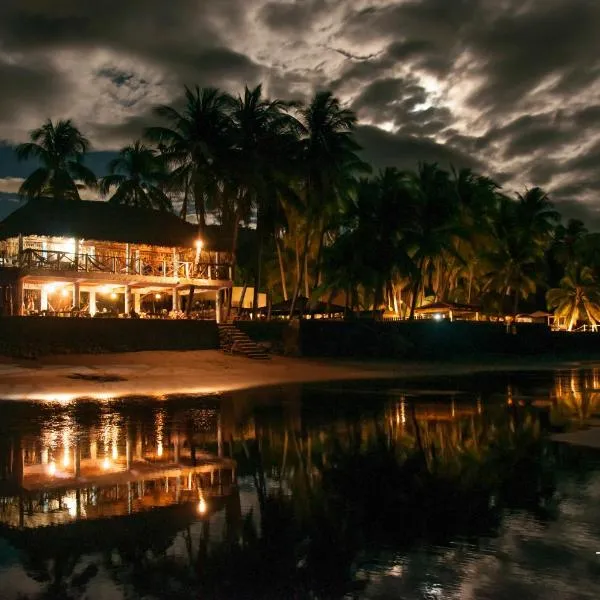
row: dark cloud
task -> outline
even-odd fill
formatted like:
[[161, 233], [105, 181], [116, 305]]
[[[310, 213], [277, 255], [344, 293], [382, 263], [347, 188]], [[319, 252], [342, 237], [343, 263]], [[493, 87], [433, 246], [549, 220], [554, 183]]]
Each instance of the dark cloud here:
[[394, 79], [380, 79], [365, 87], [351, 106], [363, 120], [378, 123], [388, 123], [405, 134], [432, 135], [441, 131], [450, 125], [452, 121], [452, 116], [449, 110], [443, 107], [426, 106], [429, 99], [426, 90], [414, 79], [398, 78]]
[[[270, 96], [306, 100], [318, 89], [331, 89], [358, 113], [361, 125], [358, 135], [367, 155], [379, 166], [391, 164], [411, 168], [421, 159], [472, 166], [492, 175], [509, 189], [545, 185], [561, 203], [578, 202], [587, 207], [600, 190], [596, 173], [600, 157], [600, 9], [599, 0], [219, 0], [101, 0], [0, 0], [0, 140], [17, 143], [46, 118], [72, 117], [99, 149], [113, 150], [139, 137], [151, 120], [154, 105], [176, 101], [184, 85], [219, 86], [233, 92], [262, 81]], [[7, 157], [7, 146], [0, 148], [0, 177], [21, 177], [26, 167]]]
[[370, 126], [360, 126], [357, 131], [357, 140], [363, 148], [364, 159], [370, 162], [375, 168], [384, 168], [390, 166], [396, 166], [403, 169], [412, 169], [420, 162], [436, 162], [444, 167], [453, 166], [457, 168], [467, 167], [480, 170], [484, 167], [475, 157], [464, 154], [459, 150], [445, 144], [439, 144], [432, 140], [399, 133], [395, 134], [386, 132], [376, 127]]

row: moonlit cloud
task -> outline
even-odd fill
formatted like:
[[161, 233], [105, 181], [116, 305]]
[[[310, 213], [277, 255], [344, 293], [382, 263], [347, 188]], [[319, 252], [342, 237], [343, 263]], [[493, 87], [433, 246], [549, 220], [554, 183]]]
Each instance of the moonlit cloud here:
[[[21, 0], [0, 3], [0, 139], [8, 146], [25, 140], [27, 131], [49, 117], [72, 117], [89, 136], [98, 151], [113, 151], [140, 134], [152, 118], [152, 106], [177, 100], [184, 84], [215, 85], [234, 92], [262, 81], [269, 95], [305, 100], [317, 89], [330, 88], [360, 115], [359, 137], [367, 156], [377, 167], [391, 165], [410, 167], [426, 159], [478, 168], [495, 177], [510, 190], [533, 185], [546, 186], [567, 215], [584, 216], [593, 226], [599, 224], [594, 204], [600, 189], [597, 167], [600, 152], [600, 4], [594, 0], [300, 0], [221, 0], [209, 3], [198, 0], [105, 0], [96, 3], [89, 0]], [[23, 176], [0, 151], [0, 178]], [[8, 191], [8, 184], [0, 183], [0, 190]]]

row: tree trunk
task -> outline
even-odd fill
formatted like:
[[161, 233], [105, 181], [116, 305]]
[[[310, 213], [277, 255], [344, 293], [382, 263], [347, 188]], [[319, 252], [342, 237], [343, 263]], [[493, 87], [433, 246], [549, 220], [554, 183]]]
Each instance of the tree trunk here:
[[[233, 228], [232, 241], [231, 255], [232, 267], [232, 283], [235, 279], [235, 272], [237, 256], [237, 248], [239, 229], [239, 222], [238, 211], [236, 210], [235, 212]], [[226, 317], [225, 321], [229, 321], [232, 305], [232, 288], [228, 296]]]
[[320, 284], [321, 269], [321, 265], [324, 243], [325, 234], [325, 230], [322, 226], [320, 233], [315, 265], [313, 277], [314, 277], [313, 290], [315, 290]]
[[262, 259], [263, 243], [263, 220], [260, 208], [257, 213], [257, 227], [256, 231], [258, 248], [257, 246], [257, 253], [255, 274], [252, 309], [253, 318], [256, 318], [258, 314], [258, 305], [259, 293], [261, 282]]
[[515, 292], [513, 310], [514, 318], [518, 314], [519, 298], [519, 291], [516, 287]]
[[239, 313], [243, 312], [245, 296], [247, 291], [247, 281], [244, 280], [241, 294], [240, 296], [238, 313]]
[[282, 243], [278, 236], [276, 239], [276, 246], [278, 257], [280, 273], [281, 282], [282, 290], [284, 301], [288, 301], [288, 295], [285, 268], [283, 259], [283, 255], [281, 247]]
[[199, 229], [201, 234], [205, 231], [206, 225], [206, 218], [204, 202], [203, 193], [203, 188], [199, 181], [196, 181], [194, 188], [194, 200], [196, 213], [198, 220]]
[[[289, 319], [293, 318], [303, 281], [303, 274], [304, 270], [300, 268], [300, 274], [295, 286], [294, 293], [290, 309]], [[304, 239], [302, 255], [300, 263], [301, 265], [305, 262], [309, 244], [310, 234], [310, 225], [307, 221], [306, 226], [306, 231]]]
[[309, 281], [308, 270], [308, 251], [305, 255], [304, 260], [304, 279], [305, 295], [308, 300], [310, 297]]
[[422, 271], [424, 263], [424, 259], [421, 259], [415, 276], [415, 281], [413, 285], [413, 293], [411, 301], [411, 307], [409, 315], [409, 320], [413, 320], [415, 312], [417, 305], [418, 297], [421, 286], [422, 276]]
[[186, 317], [190, 316], [194, 300], [195, 287], [194, 285], [190, 285], [189, 293], [185, 311]]

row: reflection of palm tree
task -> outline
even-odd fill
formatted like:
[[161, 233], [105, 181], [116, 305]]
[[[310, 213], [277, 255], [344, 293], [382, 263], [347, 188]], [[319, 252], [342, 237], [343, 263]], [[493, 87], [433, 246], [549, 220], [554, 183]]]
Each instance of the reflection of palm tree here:
[[595, 386], [594, 378], [589, 378], [583, 373], [577, 374], [572, 374], [567, 382], [557, 381], [556, 390], [556, 404], [552, 410], [560, 417], [574, 420], [581, 424], [585, 423], [589, 419], [600, 412], [600, 392]]

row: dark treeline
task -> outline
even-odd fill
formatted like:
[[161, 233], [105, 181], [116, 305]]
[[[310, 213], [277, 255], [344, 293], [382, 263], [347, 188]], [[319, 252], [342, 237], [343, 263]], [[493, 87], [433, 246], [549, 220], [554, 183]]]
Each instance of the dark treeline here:
[[[291, 300], [290, 315], [302, 296], [345, 304], [349, 310], [385, 309], [410, 319], [419, 305], [436, 300], [480, 305], [487, 313], [509, 314], [546, 308], [556, 311], [570, 330], [586, 320], [594, 326], [600, 319], [600, 240], [575, 219], [564, 225], [545, 191], [536, 186], [515, 195], [506, 194], [494, 180], [466, 169], [443, 169], [438, 164], [420, 163], [413, 172], [390, 168], [375, 173], [362, 159], [354, 134], [357, 117], [329, 92], [318, 92], [307, 105], [267, 99], [259, 86], [236, 97], [213, 88], [186, 88], [183, 107], [159, 106], [155, 111], [157, 125], [146, 129], [143, 141], [134, 141], [107, 165], [109, 174], [99, 180], [83, 163], [91, 144], [71, 121], [48, 122], [31, 133], [31, 141], [16, 148], [20, 159], [36, 158], [40, 165], [22, 184], [21, 196], [28, 198], [80, 199], [78, 182], [97, 188], [111, 202], [161, 210], [176, 210], [183, 219], [196, 219], [201, 233], [208, 221], [220, 224], [231, 236], [238, 285], [254, 284], [254, 294], [265, 287], [273, 300]], [[255, 236], [240, 236], [241, 227], [255, 226]]]

